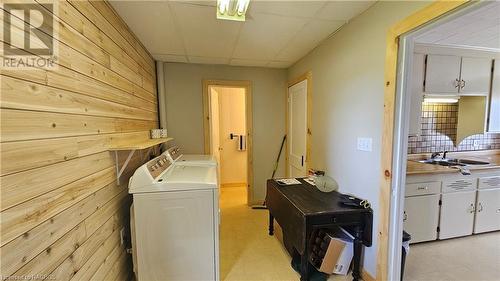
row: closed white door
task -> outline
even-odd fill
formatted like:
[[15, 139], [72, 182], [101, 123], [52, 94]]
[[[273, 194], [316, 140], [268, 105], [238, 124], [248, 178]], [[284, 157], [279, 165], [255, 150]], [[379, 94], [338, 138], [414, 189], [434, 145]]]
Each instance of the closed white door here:
[[404, 230], [412, 236], [411, 243], [421, 242], [435, 240], [437, 239], [437, 230], [439, 218], [439, 204], [440, 194], [433, 194], [435, 195], [415, 196], [405, 198], [404, 216], [403, 221]]
[[425, 60], [425, 56], [422, 54], [414, 54], [413, 59], [413, 64], [411, 72], [410, 105], [410, 116], [409, 131], [409, 135], [421, 135], [421, 117], [422, 113], [423, 91], [423, 84], [425, 68], [424, 64]]
[[288, 131], [287, 135], [288, 147], [288, 175], [291, 177], [297, 177], [306, 176], [307, 172], [306, 167], [307, 127], [307, 80], [304, 80], [288, 88]]
[[444, 239], [469, 235], [472, 235], [473, 230], [475, 207], [476, 191], [469, 191], [467, 192], [455, 192], [442, 194], [442, 202], [440, 220], [440, 226], [439, 239]]
[[199, 190], [197, 191], [163, 192], [155, 193], [134, 194], [135, 230], [137, 257], [138, 281], [183, 280], [216, 280], [216, 252], [217, 224], [214, 215], [216, 206], [214, 200], [214, 190]]
[[461, 57], [445, 55], [427, 55], [427, 63], [425, 85], [425, 92], [429, 94], [442, 94], [447, 95], [454, 94], [458, 94], [459, 81], [460, 75]]
[[491, 189], [489, 190], [479, 190], [477, 197], [477, 206], [475, 222], [474, 229], [474, 233], [479, 233], [491, 231], [500, 230], [500, 189]]
[[491, 73], [492, 63], [492, 59], [486, 58], [474, 58], [462, 57], [461, 78], [460, 93], [464, 94], [487, 95], [490, 89]]
[[488, 132], [500, 132], [500, 59], [495, 59], [494, 66], [494, 71], [492, 81], [489, 110], [488, 121]]

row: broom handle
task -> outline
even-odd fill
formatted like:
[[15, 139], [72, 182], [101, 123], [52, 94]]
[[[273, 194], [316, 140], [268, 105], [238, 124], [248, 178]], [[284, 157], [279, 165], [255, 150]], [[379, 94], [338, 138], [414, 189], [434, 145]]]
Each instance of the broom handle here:
[[280, 158], [284, 144], [286, 139], [286, 135], [284, 135], [280, 148], [279, 153], [277, 157], [275, 165], [273, 170], [272, 177], [270, 178], [274, 178], [276, 172], [278, 167]]

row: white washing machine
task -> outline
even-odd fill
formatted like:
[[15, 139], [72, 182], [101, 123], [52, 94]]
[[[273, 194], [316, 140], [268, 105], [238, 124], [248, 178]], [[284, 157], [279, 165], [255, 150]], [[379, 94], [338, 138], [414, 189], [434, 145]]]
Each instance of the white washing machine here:
[[164, 152], [174, 164], [175, 165], [200, 165], [217, 166], [217, 161], [214, 156], [210, 155], [198, 154], [182, 154], [180, 148], [176, 146], [170, 148]]
[[219, 224], [218, 187], [216, 166], [206, 166], [172, 165], [167, 156], [162, 154], [138, 168], [129, 181], [129, 193], [133, 194], [133, 204], [131, 208], [131, 220], [134, 269], [138, 281], [189, 280], [219, 280]]

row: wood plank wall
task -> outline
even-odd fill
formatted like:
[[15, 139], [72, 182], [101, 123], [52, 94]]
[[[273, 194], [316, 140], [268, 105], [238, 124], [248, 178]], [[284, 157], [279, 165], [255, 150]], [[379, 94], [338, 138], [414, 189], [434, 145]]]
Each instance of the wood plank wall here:
[[[109, 144], [115, 139], [123, 141], [149, 137], [147, 130], [158, 127], [154, 60], [106, 1], [59, 1], [55, 23], [59, 29], [57, 42], [59, 50], [58, 69], [1, 70], [1, 188], [1, 216], [0, 225], [1, 277], [46, 275], [57, 280], [125, 280], [131, 277], [131, 258], [120, 241], [120, 230], [124, 227], [128, 229], [130, 198], [127, 192], [128, 177], [147, 157], [146, 152], [136, 153], [121, 182], [126, 184], [117, 185], [114, 153], [108, 151]], [[14, 36], [23, 36], [23, 27], [16, 27]], [[39, 0], [23, 1], [39, 5]], [[122, 163], [126, 155], [119, 155]]]

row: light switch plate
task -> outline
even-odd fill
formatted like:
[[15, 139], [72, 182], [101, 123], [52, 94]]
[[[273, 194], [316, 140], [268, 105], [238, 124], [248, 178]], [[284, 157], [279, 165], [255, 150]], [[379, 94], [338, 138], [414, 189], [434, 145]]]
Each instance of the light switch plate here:
[[362, 151], [366, 151], [371, 152], [372, 150], [372, 138], [362, 137], [358, 137], [357, 140], [357, 150]]

